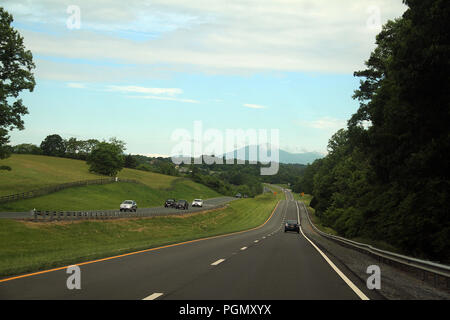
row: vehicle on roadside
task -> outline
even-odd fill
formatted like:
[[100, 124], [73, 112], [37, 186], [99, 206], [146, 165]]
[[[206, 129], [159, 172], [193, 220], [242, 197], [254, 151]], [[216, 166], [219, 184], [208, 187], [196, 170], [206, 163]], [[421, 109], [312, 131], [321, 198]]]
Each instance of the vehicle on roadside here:
[[137, 210], [137, 203], [133, 200], [126, 200], [120, 204], [120, 211], [132, 211], [136, 212]]
[[285, 226], [284, 232], [290, 231], [294, 231], [298, 233], [300, 233], [300, 227], [297, 221], [295, 220], [287, 220]]
[[165, 202], [164, 208], [165, 207], [174, 207], [177, 201], [174, 199], [167, 199]]
[[187, 210], [189, 206], [188, 202], [185, 200], [178, 200], [176, 203], [175, 207], [176, 209], [180, 209]]
[[235, 198], [242, 198], [242, 197], [241, 193], [237, 193], [235, 196]]
[[201, 199], [194, 199], [191, 205], [193, 206], [191, 207], [203, 207], [203, 200]]

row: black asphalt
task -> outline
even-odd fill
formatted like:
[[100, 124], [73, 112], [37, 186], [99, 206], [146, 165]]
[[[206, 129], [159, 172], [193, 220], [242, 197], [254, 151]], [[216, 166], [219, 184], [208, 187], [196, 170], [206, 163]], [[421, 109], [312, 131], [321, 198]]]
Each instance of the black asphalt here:
[[[66, 283], [68, 276], [64, 269], [3, 282], [0, 282], [0, 299], [143, 299], [155, 293], [163, 293], [158, 299], [186, 299], [190, 300], [231, 299], [259, 300], [272, 299], [277, 300], [320, 299], [360, 299], [355, 293], [330, 266], [313, 246], [301, 234], [284, 232], [284, 220], [297, 220], [298, 215], [297, 206], [290, 193], [287, 193], [288, 200], [281, 201], [271, 219], [262, 228], [237, 234], [189, 243], [81, 266], [81, 290], [67, 290]], [[341, 270], [365, 293], [369, 295], [364, 283], [351, 275], [341, 265]], [[224, 258], [222, 264], [210, 265]]]

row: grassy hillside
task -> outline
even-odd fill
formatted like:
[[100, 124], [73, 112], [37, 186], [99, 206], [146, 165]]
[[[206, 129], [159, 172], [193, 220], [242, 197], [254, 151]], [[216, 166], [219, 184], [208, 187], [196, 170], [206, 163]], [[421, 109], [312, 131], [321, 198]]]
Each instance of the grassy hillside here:
[[[0, 196], [29, 191], [41, 188], [46, 186], [82, 180], [97, 179], [104, 177], [100, 175], [89, 173], [88, 166], [85, 161], [53, 157], [34, 155], [20, 155], [14, 154], [6, 159], [0, 160], [0, 165], [10, 166], [13, 171], [0, 171]], [[121, 178], [135, 179], [153, 188], [157, 189], [170, 188], [172, 182], [178, 178], [160, 174], [124, 168], [118, 175]]]
[[[253, 199], [243, 199], [232, 202], [226, 209], [218, 210], [181, 217], [174, 216], [137, 219], [127, 219], [96, 221], [62, 222], [44, 223], [23, 222], [0, 218], [0, 272], [2, 276], [51, 268], [138, 250], [195, 239], [245, 230], [261, 225], [270, 215], [278, 200], [285, 197], [280, 194], [276, 195], [266, 193]], [[75, 238], [77, 245], [72, 245]]]
[[186, 179], [175, 180], [171, 189], [157, 189], [151, 188], [145, 185], [121, 182], [103, 185], [94, 185], [79, 187], [75, 187], [40, 197], [0, 204], [0, 212], [22, 212], [29, 211], [36, 207], [37, 210], [60, 211], [72, 211], [93, 210], [118, 209], [121, 202], [128, 199], [135, 200], [140, 208], [148, 207], [161, 206], [167, 198], [184, 199], [191, 201], [195, 198], [201, 198], [206, 199], [221, 196], [221, 195], [206, 187]]
[[[41, 210], [88, 210], [117, 209], [122, 200], [131, 199], [136, 200], [140, 207], [160, 206], [166, 198], [173, 197], [178, 199], [182, 198], [190, 201], [196, 198], [209, 198], [221, 196], [218, 193], [202, 185], [186, 179], [148, 172], [129, 169], [124, 169], [117, 175], [121, 178], [135, 179], [143, 184], [123, 183], [115, 183], [104, 185], [94, 185], [70, 188], [41, 197], [0, 204], [0, 211], [28, 211], [34, 208]], [[13, 155], [9, 158], [0, 161], [0, 165], [8, 165], [12, 167], [12, 171], [0, 171], [0, 195], [12, 194], [40, 188], [45, 186], [80, 180], [97, 179], [104, 176], [89, 173], [88, 167], [84, 161], [52, 157], [29, 155]]]

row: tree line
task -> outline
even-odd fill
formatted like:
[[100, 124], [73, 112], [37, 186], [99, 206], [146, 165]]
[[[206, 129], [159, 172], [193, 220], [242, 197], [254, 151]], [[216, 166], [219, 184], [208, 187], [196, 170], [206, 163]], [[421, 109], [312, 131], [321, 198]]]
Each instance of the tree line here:
[[311, 193], [314, 197], [311, 203], [323, 223], [337, 230], [339, 234], [349, 238], [362, 237], [387, 242], [409, 254], [446, 263], [450, 263], [450, 240], [448, 155], [450, 150], [449, 114], [450, 92], [449, 31], [444, 27], [450, 20], [450, 2], [441, 0], [406, 0], [408, 8], [401, 18], [388, 22], [376, 39], [377, 46], [366, 63], [366, 69], [354, 73], [361, 78], [359, 89], [355, 91], [354, 98], [360, 102], [360, 107], [348, 122], [348, 127], [335, 133], [328, 143], [328, 155], [308, 166], [294, 187], [294, 191]]

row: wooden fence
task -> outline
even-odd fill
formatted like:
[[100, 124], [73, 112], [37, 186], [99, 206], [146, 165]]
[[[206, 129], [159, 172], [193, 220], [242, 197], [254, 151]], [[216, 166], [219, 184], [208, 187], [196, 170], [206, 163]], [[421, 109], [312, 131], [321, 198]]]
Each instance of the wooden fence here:
[[42, 196], [62, 190], [73, 187], [81, 186], [94, 185], [98, 185], [107, 184], [115, 182], [120, 182], [141, 183], [136, 180], [128, 179], [120, 179], [113, 177], [111, 178], [107, 178], [92, 180], [87, 180], [71, 182], [46, 187], [26, 192], [15, 194], [3, 196], [0, 197], [0, 203], [2, 203], [14, 201], [31, 198]]

